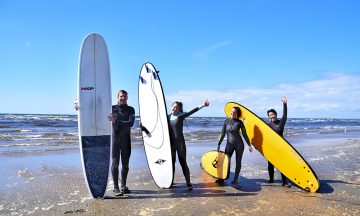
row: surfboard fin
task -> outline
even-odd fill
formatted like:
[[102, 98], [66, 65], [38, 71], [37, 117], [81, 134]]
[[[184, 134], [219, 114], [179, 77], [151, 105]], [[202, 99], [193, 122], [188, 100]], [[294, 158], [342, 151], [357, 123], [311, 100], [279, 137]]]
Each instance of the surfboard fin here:
[[139, 76], [140, 79], [142, 84], [147, 84], [146, 80], [141, 76]]
[[155, 80], [159, 80], [158, 79], [157, 73], [153, 73], [153, 76]]
[[151, 73], [153, 71], [151, 69], [146, 66], [148, 65], [145, 65], [147, 72], [147, 73]]

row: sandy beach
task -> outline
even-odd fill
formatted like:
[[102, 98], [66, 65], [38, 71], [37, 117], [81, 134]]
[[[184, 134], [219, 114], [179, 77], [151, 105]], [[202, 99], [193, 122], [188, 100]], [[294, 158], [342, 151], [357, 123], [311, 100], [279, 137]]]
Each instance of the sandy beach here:
[[[277, 170], [275, 176], [277, 180], [274, 184], [268, 184], [267, 162], [257, 151], [250, 153], [245, 149], [239, 183], [235, 186], [230, 184], [234, 173], [234, 156], [232, 163], [230, 178], [222, 185], [214, 184], [214, 179], [201, 170], [199, 165], [201, 157], [206, 151], [215, 149], [215, 143], [187, 143], [187, 158], [191, 173], [191, 178], [194, 188], [192, 192], [186, 191], [185, 180], [180, 166], [177, 161], [175, 180], [175, 187], [170, 189], [158, 189], [152, 179], [146, 161], [143, 147], [133, 147], [128, 180], [132, 193], [123, 197], [114, 197], [112, 191], [112, 183], [110, 179], [105, 199], [92, 199], [86, 187], [82, 171], [79, 151], [75, 150], [65, 151], [2, 156], [0, 160], [1, 164], [0, 215], [360, 215], [360, 139], [348, 138], [338, 138], [308, 139], [294, 146], [299, 151], [312, 167], [320, 180], [321, 186], [317, 193], [308, 193], [295, 186], [288, 188], [281, 186], [280, 175]], [[295, 137], [291, 142], [297, 142]]]

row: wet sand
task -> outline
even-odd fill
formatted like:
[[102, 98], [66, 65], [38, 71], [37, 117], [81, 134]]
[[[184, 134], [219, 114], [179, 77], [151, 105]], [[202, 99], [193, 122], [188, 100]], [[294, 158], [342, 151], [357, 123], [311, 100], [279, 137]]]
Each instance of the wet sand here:
[[246, 146], [238, 186], [230, 185], [234, 172], [234, 160], [232, 164], [230, 178], [222, 185], [214, 184], [214, 179], [203, 172], [199, 165], [202, 154], [217, 147], [215, 143], [187, 143], [187, 157], [194, 189], [191, 193], [186, 190], [186, 186], [180, 165], [177, 163], [175, 179], [175, 187], [170, 189], [159, 189], [153, 182], [145, 159], [145, 155], [142, 147], [134, 147], [130, 163], [130, 170], [128, 180], [132, 193], [126, 196], [117, 198], [112, 195], [112, 183], [110, 179], [105, 199], [92, 199], [86, 187], [81, 166], [79, 151], [36, 153], [29, 155], [18, 155], [2, 156], [0, 160], [1, 168], [0, 215], [360, 215], [360, 139], [341, 138], [343, 139], [319, 139], [311, 141], [307, 140], [306, 145], [294, 145], [312, 167], [320, 180], [321, 186], [318, 193], [308, 193], [294, 186], [290, 188], [282, 187], [279, 172], [275, 171], [275, 177], [277, 181], [273, 184], [268, 184], [267, 161], [257, 152], [249, 153]]

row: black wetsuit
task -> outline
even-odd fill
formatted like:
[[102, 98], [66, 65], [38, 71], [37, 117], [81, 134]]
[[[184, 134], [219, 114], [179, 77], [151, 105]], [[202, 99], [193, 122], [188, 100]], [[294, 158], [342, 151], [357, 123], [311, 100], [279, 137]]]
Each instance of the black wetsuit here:
[[[269, 122], [268, 124], [275, 132], [281, 136], [283, 136], [284, 128], [286, 123], [287, 117], [287, 105], [285, 102], [283, 105], [283, 115], [281, 119], [280, 120], [278, 119], [274, 122]], [[268, 181], [273, 182], [274, 180], [274, 167], [269, 161], [268, 164], [268, 168], [269, 176], [270, 180]], [[281, 173], [282, 180], [282, 184], [285, 185], [287, 181], [286, 178], [286, 176]]]
[[185, 141], [183, 133], [183, 125], [185, 118], [191, 115], [201, 109], [197, 107], [188, 112], [183, 112], [176, 114], [178, 115], [169, 114], [170, 129], [171, 145], [172, 157], [173, 169], [173, 173], [175, 173], [175, 169], [176, 153], [177, 151], [179, 161], [180, 163], [188, 186], [191, 186], [190, 177], [190, 173], [186, 160], [186, 150]]
[[225, 150], [225, 153], [229, 155], [230, 159], [235, 150], [236, 156], [236, 164], [234, 180], [237, 180], [241, 169], [241, 163], [244, 150], [244, 144], [242, 139], [240, 135], [240, 129], [243, 136], [248, 145], [250, 145], [250, 142], [246, 132], [245, 126], [241, 120], [231, 118], [225, 120], [224, 123], [218, 145], [220, 146], [225, 136], [226, 133], [227, 137], [227, 142]]
[[131, 131], [131, 127], [133, 126], [135, 118], [135, 111], [133, 107], [126, 105], [112, 105], [112, 112], [115, 119], [115, 124], [114, 122], [113, 127], [115, 135], [112, 147], [112, 165], [111, 169], [114, 183], [114, 188], [119, 188], [118, 183], [119, 172], [118, 167], [119, 167], [120, 153], [121, 155], [122, 168], [121, 171], [121, 183], [122, 187], [126, 187], [126, 182], [129, 169], [129, 161], [131, 153], [131, 139], [130, 135]]

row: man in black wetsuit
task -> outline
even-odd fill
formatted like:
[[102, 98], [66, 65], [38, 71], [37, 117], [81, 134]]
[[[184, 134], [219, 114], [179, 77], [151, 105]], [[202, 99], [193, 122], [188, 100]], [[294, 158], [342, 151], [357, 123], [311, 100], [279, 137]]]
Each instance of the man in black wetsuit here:
[[[283, 96], [281, 100], [283, 103], [283, 115], [281, 119], [279, 120], [277, 117], [277, 112], [273, 109], [271, 109], [267, 111], [268, 117], [270, 121], [268, 124], [273, 130], [281, 136], [283, 136], [284, 128], [286, 123], [287, 117], [287, 97]], [[270, 183], [274, 183], [274, 167], [269, 161], [268, 164], [269, 179], [270, 178], [268, 181]], [[287, 181], [286, 176], [281, 173], [282, 181], [282, 186], [291, 187], [291, 185], [287, 183]]]
[[[112, 106], [112, 114], [108, 118], [112, 123], [115, 134], [113, 143], [112, 148], [112, 163], [111, 170], [114, 184], [114, 188], [113, 193], [117, 196], [123, 195], [125, 193], [130, 193], [130, 191], [126, 185], [126, 182], [129, 169], [129, 161], [131, 153], [131, 136], [130, 138], [131, 131], [131, 127], [133, 126], [135, 119], [135, 111], [133, 107], [127, 105], [128, 95], [125, 90], [120, 90], [118, 94], [118, 104]], [[119, 169], [120, 154], [122, 166], [121, 173], [121, 191], [120, 191], [118, 182], [119, 176]]]

